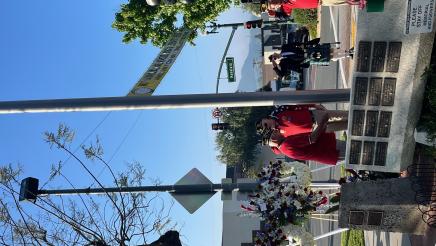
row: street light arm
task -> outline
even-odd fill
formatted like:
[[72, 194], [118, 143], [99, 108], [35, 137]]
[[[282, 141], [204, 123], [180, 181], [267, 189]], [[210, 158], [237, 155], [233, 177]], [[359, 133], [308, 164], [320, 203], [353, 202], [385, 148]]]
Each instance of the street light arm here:
[[220, 77], [222, 69], [223, 63], [224, 65], [224, 60], [227, 54], [228, 50], [233, 38], [234, 34], [237, 29], [237, 28], [235, 25], [232, 29], [232, 31], [227, 44], [223, 55], [221, 60], [220, 65], [218, 72], [217, 78], [216, 89], [216, 93], [218, 93]]

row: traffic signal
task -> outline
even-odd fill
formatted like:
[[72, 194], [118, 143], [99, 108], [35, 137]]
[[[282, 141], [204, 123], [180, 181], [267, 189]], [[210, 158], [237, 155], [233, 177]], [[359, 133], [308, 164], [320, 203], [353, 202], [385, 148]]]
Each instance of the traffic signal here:
[[224, 130], [229, 129], [230, 125], [229, 123], [212, 123], [212, 130]]
[[262, 26], [262, 20], [256, 20], [254, 21], [249, 21], [245, 22], [244, 26], [246, 29], [257, 28], [261, 28]]
[[39, 180], [35, 178], [30, 177], [26, 177], [28, 178], [23, 179], [21, 183], [19, 197], [19, 201], [30, 201], [34, 203], [36, 201], [38, 193]]
[[[176, 0], [146, 0], [146, 3], [150, 6], [157, 6], [162, 4], [167, 5], [171, 5], [176, 3], [178, 1]], [[192, 3], [196, 0], [180, 0], [181, 3], [188, 4]]]

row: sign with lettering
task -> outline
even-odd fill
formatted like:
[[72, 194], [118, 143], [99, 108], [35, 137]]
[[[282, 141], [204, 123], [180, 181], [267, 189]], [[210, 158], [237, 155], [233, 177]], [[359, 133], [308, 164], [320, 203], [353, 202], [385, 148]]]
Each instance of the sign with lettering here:
[[408, 0], [406, 16], [406, 23], [404, 33], [407, 34], [414, 34], [432, 32], [433, 28], [434, 12], [435, 4], [435, 0]]
[[235, 73], [234, 58], [232, 57], [226, 57], [226, 61], [227, 73], [228, 81], [231, 82], [235, 82]]
[[193, 30], [186, 28], [182, 28], [175, 32], [161, 50], [158, 55], [139, 80], [130, 91], [127, 96], [151, 96], [162, 80], [170, 69], [173, 64], [176, 60]]

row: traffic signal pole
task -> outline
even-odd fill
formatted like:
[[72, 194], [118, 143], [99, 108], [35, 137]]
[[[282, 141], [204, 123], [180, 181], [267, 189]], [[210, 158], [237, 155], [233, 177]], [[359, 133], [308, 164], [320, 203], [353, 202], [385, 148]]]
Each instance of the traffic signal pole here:
[[220, 65], [218, 72], [216, 86], [216, 93], [218, 93], [219, 89], [219, 84], [221, 77], [221, 73], [224, 62], [225, 59], [229, 48], [235, 33], [237, 29], [237, 27], [233, 27], [232, 30], [231, 34], [227, 43], [226, 46], [224, 53], [221, 60]]
[[217, 191], [221, 191], [230, 192], [236, 189], [242, 192], [251, 192], [256, 190], [259, 184], [257, 183], [226, 183], [222, 184], [201, 184], [179, 185], [140, 186], [134, 187], [121, 187], [95, 188], [73, 189], [42, 190], [38, 190], [38, 196], [45, 195], [63, 195], [86, 194], [94, 194], [117, 193], [131, 193], [154, 192], [165, 192], [181, 194], [215, 193]]
[[241, 107], [264, 106], [299, 104], [311, 104], [337, 102], [349, 102], [350, 98], [350, 89], [330, 89], [326, 90], [312, 90], [290, 91], [264, 92], [226, 93], [218, 94], [198, 94], [176, 95], [144, 96], [120, 97], [90, 98], [64, 99], [16, 101], [6, 101], [0, 102], [0, 114], [29, 113], [58, 112], [95, 111], [112, 111], [129, 110], [152, 109], [196, 108], [225, 107]]
[[[183, 177], [173, 185], [160, 185], [146, 186], [124, 187], [107, 187], [72, 189], [63, 189], [49, 190], [39, 189], [39, 182], [38, 178], [28, 177], [21, 181], [19, 197], [19, 201], [25, 201], [36, 202], [37, 198], [41, 196], [54, 195], [98, 194], [121, 193], [165, 192], [173, 196], [188, 212], [193, 213], [199, 208], [211, 197], [218, 191], [229, 192], [236, 191], [245, 193], [253, 192], [259, 189], [259, 180], [253, 180], [250, 182], [224, 182], [217, 184], [213, 183], [197, 169], [193, 168]], [[326, 189], [337, 188], [338, 183], [332, 183], [312, 182], [309, 187], [320, 189]]]
[[[206, 27], [210, 28], [222, 28], [229, 27], [236, 28], [242, 26], [244, 26], [247, 22], [242, 22], [240, 23], [233, 23], [219, 24], [213, 23], [213, 24]], [[258, 20], [252, 20], [248, 22], [256, 22], [263, 24], [288, 24], [295, 23], [291, 20], [279, 20], [265, 21], [261, 19], [256, 19]]]
[[[217, 191], [232, 192], [230, 191], [237, 190], [240, 192], [252, 192], [258, 190], [259, 182], [253, 182], [251, 183], [230, 183], [208, 184], [171, 185], [159, 185], [147, 186], [125, 187], [92, 188], [74, 189], [38, 190], [37, 194], [38, 196], [49, 195], [64, 195], [87, 194], [123, 193], [157, 192], [165, 192], [181, 194], [215, 193]], [[340, 185], [336, 182], [312, 182], [309, 186], [315, 189], [329, 189], [340, 188]]]

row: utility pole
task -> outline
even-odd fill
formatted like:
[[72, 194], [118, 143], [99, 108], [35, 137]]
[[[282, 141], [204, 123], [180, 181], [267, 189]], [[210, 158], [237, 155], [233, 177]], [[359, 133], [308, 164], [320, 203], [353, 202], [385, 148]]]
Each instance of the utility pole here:
[[[243, 26], [245, 26], [247, 22], [233, 23], [220, 24], [214, 23], [216, 22], [211, 22], [212, 24], [206, 27], [213, 29], [212, 30], [212, 31], [208, 33], [216, 33], [216, 30], [220, 28], [227, 28], [225, 27], [237, 28]], [[294, 20], [279, 20], [265, 21], [261, 19], [256, 19], [258, 20], [254, 20], [248, 21], [249, 22], [263, 24], [289, 24], [296, 23], [292, 21]]]
[[237, 27], [232, 27], [232, 31], [231, 33], [225, 49], [221, 60], [220, 65], [218, 72], [216, 86], [216, 93], [218, 94], [219, 87], [219, 83], [221, 78], [221, 73], [224, 62], [224, 60], [226, 57], [228, 50], [233, 38], [235, 31], [236, 33]]
[[[39, 188], [39, 180], [33, 177], [29, 177], [22, 180], [20, 190], [19, 201], [28, 201], [35, 202], [39, 196], [56, 195], [96, 194], [119, 193], [131, 193], [154, 192], [167, 192], [173, 196], [186, 210], [192, 214], [199, 208], [211, 197], [218, 191], [227, 192], [231, 192], [235, 190], [239, 192], [253, 192], [259, 189], [259, 183], [256, 179], [251, 182], [243, 182], [229, 183], [225, 182], [214, 184], [196, 168], [192, 168], [189, 172], [173, 185], [159, 185], [147, 186], [125, 187], [106, 187], [94, 188], [70, 189], [44, 190]], [[310, 187], [318, 187], [321, 189], [328, 189], [338, 184], [334, 183], [312, 183]]]
[[0, 114], [27, 113], [58, 112], [93, 111], [137, 110], [142, 109], [162, 109], [185, 108], [233, 107], [267, 106], [297, 104], [310, 104], [334, 102], [349, 102], [350, 94], [350, 89], [331, 89], [327, 90], [313, 90], [291, 91], [265, 92], [228, 93], [216, 94], [198, 94], [176, 95], [120, 97], [90, 98], [64, 99], [17, 101], [6, 101], [0, 102]]

